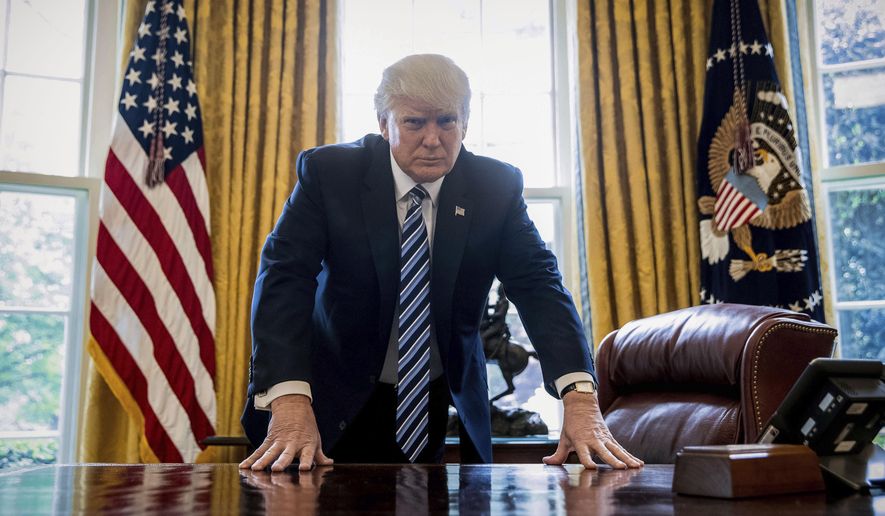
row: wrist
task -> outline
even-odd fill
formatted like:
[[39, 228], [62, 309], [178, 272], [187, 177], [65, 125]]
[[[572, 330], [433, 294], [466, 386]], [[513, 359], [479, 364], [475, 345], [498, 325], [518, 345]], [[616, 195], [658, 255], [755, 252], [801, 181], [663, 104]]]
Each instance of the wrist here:
[[577, 381], [565, 386], [560, 393], [560, 398], [564, 400], [568, 397], [581, 396], [594, 396], [595, 398], [596, 388], [594, 382], [590, 381]]
[[311, 400], [308, 396], [301, 394], [287, 394], [278, 397], [273, 400], [270, 405], [271, 411], [273, 412], [284, 406], [304, 404], [310, 406]]

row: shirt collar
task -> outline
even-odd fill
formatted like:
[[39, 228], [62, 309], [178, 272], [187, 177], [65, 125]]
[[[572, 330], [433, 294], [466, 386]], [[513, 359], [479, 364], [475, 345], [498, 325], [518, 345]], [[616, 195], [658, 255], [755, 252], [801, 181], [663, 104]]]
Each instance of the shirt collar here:
[[[418, 184], [402, 170], [394, 158], [391, 149], [390, 156], [391, 167], [395, 184], [396, 198], [398, 202], [401, 200]], [[444, 176], [432, 182], [421, 184], [428, 193], [433, 206], [436, 206], [440, 190], [443, 182], [446, 176]]]

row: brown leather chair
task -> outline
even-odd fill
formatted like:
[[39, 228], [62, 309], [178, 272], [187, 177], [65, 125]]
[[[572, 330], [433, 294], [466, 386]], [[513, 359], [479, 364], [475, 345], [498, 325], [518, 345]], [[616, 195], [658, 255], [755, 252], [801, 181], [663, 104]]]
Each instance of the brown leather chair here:
[[599, 380], [599, 403], [608, 425], [616, 439], [628, 450], [648, 463], [673, 463], [678, 450], [687, 445], [754, 443], [762, 428], [811, 359], [832, 356], [836, 330], [803, 314], [775, 308], [730, 304], [718, 304], [693, 307], [630, 322], [604, 339], [598, 351], [596, 363]]

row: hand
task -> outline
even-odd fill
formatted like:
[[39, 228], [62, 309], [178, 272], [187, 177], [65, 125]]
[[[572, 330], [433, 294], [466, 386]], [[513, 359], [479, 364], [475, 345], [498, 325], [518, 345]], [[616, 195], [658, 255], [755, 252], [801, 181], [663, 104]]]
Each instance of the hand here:
[[299, 457], [299, 471], [309, 471], [315, 462], [318, 465], [329, 465], [334, 462], [324, 455], [314, 414], [308, 396], [298, 395], [284, 395], [271, 402], [272, 415], [268, 428], [268, 435], [259, 448], [239, 465], [240, 469], [250, 468], [255, 471], [263, 470], [273, 461], [271, 469], [274, 473], [282, 471]]
[[586, 469], [595, 469], [598, 465], [591, 459], [594, 453], [606, 463], [616, 469], [637, 468], [642, 466], [644, 462], [634, 457], [620, 446], [611, 434], [601, 414], [595, 394], [572, 391], [563, 397], [564, 413], [563, 426], [558, 447], [554, 454], [543, 458], [545, 464], [562, 465], [572, 451], [576, 452], [581, 463]]

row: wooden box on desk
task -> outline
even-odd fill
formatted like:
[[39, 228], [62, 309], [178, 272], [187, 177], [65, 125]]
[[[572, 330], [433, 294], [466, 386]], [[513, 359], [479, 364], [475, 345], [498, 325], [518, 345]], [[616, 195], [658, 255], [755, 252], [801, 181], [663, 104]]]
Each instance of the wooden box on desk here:
[[677, 493], [724, 498], [737, 498], [824, 490], [824, 485], [817, 456], [810, 448], [800, 445], [749, 445], [687, 446], [677, 454], [673, 482], [673, 491]]

